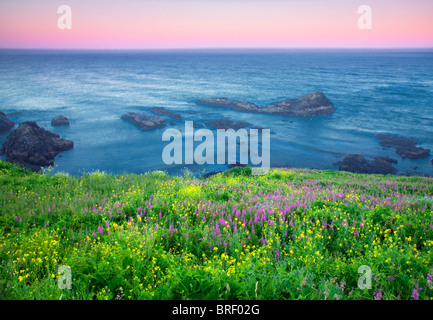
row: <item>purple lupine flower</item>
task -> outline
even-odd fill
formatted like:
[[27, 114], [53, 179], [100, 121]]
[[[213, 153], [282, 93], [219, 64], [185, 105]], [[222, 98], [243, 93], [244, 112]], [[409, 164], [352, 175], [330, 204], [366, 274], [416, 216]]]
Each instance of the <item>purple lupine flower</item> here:
[[98, 232], [99, 234], [103, 234], [103, 228], [100, 226], [98, 226]]
[[419, 298], [419, 292], [417, 292], [423, 289], [421, 288], [418, 289], [418, 291], [415, 287], [411, 296], [413, 299], [414, 300], [418, 300]]
[[382, 297], [383, 293], [382, 292], [378, 292], [377, 294], [376, 292], [374, 299], [377, 300], [382, 300]]
[[222, 226], [226, 226], [227, 225], [224, 219], [222, 217], [220, 220], [219, 218], [219, 222]]

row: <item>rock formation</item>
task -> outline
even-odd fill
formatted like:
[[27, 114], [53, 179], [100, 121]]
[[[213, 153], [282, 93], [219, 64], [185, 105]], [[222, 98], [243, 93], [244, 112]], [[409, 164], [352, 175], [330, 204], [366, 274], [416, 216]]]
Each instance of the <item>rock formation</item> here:
[[325, 96], [322, 92], [312, 92], [301, 98], [285, 100], [283, 101], [272, 103], [264, 107], [251, 103], [220, 98], [202, 99], [197, 101], [196, 104], [230, 108], [237, 111], [245, 112], [258, 113], [275, 114], [289, 116], [309, 117], [310, 116], [325, 116], [335, 111], [334, 105]]
[[381, 140], [379, 144], [387, 148], [394, 147], [397, 154], [398, 154], [404, 159], [408, 158], [412, 160], [425, 158], [429, 156], [430, 152], [430, 149], [425, 149], [415, 146], [419, 144], [419, 143], [416, 139], [412, 138], [407, 138], [399, 136], [387, 134], [378, 134], [374, 137]]
[[333, 164], [339, 166], [339, 171], [346, 171], [355, 173], [374, 174], [393, 174], [397, 172], [397, 169], [392, 166], [390, 162], [395, 163], [395, 159], [379, 157], [371, 161], [365, 159], [362, 155], [352, 154], [348, 154], [340, 161]]
[[62, 115], [59, 115], [52, 119], [51, 124], [53, 126], [69, 126], [70, 124], [70, 122], [68, 118]]
[[34, 171], [38, 171], [37, 169], [46, 166], [54, 165], [54, 159], [60, 152], [69, 150], [74, 147], [74, 143], [71, 141], [63, 139], [58, 134], [48, 131], [43, 128], [39, 127], [37, 123], [33, 121], [27, 121], [21, 123], [18, 128], [11, 132], [4, 144], [1, 152], [6, 155], [8, 160], [11, 162], [22, 165], [30, 165]]
[[3, 132], [11, 130], [15, 125], [16, 123], [8, 118], [8, 117], [5, 112], [0, 112], [0, 132]]
[[177, 120], [182, 120], [182, 116], [181, 115], [168, 110], [162, 107], [154, 107], [149, 110], [150, 111], [155, 114], [162, 116], [167, 116]]
[[121, 117], [124, 121], [125, 120], [129, 121], [140, 128], [140, 130], [146, 131], [154, 129], [161, 128], [166, 126], [166, 121], [163, 119], [155, 116], [151, 116], [143, 114], [131, 113], [129, 113], [124, 115]]

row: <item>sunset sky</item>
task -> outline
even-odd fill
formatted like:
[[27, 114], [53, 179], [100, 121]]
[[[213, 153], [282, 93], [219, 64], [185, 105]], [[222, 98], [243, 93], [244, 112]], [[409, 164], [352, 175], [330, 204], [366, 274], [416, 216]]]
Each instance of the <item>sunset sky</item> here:
[[[179, 48], [292, 48], [296, 47], [309, 48], [313, 47], [330, 48], [433, 47], [433, 0], [252, 0], [51, 0], [0, 0], [0, 48], [116, 49]], [[358, 29], [358, 8], [362, 5], [369, 5], [372, 10], [372, 30], [362, 30]], [[60, 16], [57, 12], [60, 5], [69, 5], [72, 10], [72, 30], [59, 30], [57, 23]]]

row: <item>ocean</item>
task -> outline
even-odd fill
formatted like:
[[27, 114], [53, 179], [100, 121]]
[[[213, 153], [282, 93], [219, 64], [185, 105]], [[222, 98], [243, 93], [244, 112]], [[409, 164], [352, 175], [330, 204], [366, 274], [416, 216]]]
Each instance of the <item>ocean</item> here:
[[[19, 114], [12, 115], [11, 119], [18, 123], [31, 120], [75, 143], [74, 149], [56, 156], [54, 171], [77, 175], [98, 170], [110, 173], [142, 173], [154, 170], [163, 170], [170, 174], [184, 174], [185, 168], [197, 175], [207, 172], [225, 170], [228, 165], [166, 165], [162, 159], [162, 151], [168, 142], [162, 141], [162, 134], [167, 127], [184, 131], [185, 120], [200, 123], [221, 119], [249, 122], [254, 126], [272, 130], [270, 160], [272, 166], [296, 167], [339, 170], [335, 163], [349, 153], [361, 154], [367, 158], [383, 156], [397, 159], [398, 174], [433, 175], [432, 156], [418, 160], [403, 159], [391, 149], [382, 148], [375, 137], [376, 133], [388, 133], [417, 138], [419, 146], [433, 150], [433, 50], [394, 50], [280, 49], [204, 50], [162, 50], [130, 51], [0, 50], [0, 111]], [[303, 118], [247, 113], [196, 104], [197, 99], [220, 97], [266, 105], [272, 102], [301, 97], [313, 91], [321, 91], [334, 104], [336, 111], [328, 116]], [[182, 115], [183, 119], [164, 128], [143, 132], [129, 122], [120, 119], [126, 112], [153, 114], [148, 111], [153, 107], [163, 107]], [[51, 119], [60, 114], [64, 115], [72, 121], [70, 127], [51, 127]], [[0, 134], [0, 143], [4, 142], [9, 133]]]

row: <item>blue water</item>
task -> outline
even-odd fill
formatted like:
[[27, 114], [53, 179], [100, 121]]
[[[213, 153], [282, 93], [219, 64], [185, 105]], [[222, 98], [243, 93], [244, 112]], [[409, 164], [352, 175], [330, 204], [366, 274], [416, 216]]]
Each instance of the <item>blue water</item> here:
[[[144, 132], [119, 117], [128, 112], [148, 113], [150, 107], [163, 107], [181, 114], [184, 119], [202, 123], [222, 118], [246, 121], [255, 126], [271, 129], [271, 165], [328, 169], [339, 169], [333, 163], [339, 160], [347, 153], [358, 153], [367, 157], [386, 156], [398, 159], [399, 174], [433, 174], [432, 157], [415, 161], [402, 159], [391, 149], [382, 149], [374, 135], [378, 133], [389, 133], [415, 137], [421, 142], [420, 147], [433, 149], [433, 51], [423, 50], [236, 50], [108, 51], [36, 51], [0, 50], [0, 110], [8, 113], [22, 112], [12, 118], [16, 123], [33, 119], [41, 126], [75, 142], [75, 148], [57, 156], [55, 170], [76, 174], [97, 170], [115, 173], [131, 172], [140, 173], [156, 169], [174, 173], [180, 173], [185, 167], [196, 173], [206, 171], [227, 169], [226, 165], [165, 165], [162, 160], [162, 150], [167, 143], [160, 140], [165, 129]], [[304, 118], [250, 114], [195, 104], [200, 98], [223, 97], [251, 102], [261, 105], [290, 98], [297, 98], [313, 91], [321, 91], [335, 104], [336, 112], [328, 117]], [[71, 119], [71, 127], [52, 127], [50, 123], [52, 118], [60, 113]], [[183, 131], [185, 121], [176, 121], [175, 125], [167, 125]], [[7, 134], [1, 134], [0, 143], [6, 139]]]

